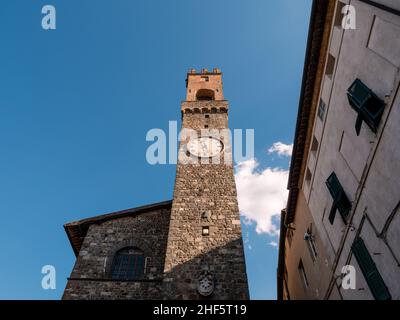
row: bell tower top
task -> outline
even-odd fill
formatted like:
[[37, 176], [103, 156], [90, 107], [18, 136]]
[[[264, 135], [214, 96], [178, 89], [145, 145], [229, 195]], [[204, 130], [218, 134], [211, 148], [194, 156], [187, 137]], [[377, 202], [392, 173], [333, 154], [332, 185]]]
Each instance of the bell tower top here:
[[224, 100], [222, 88], [222, 73], [220, 69], [214, 68], [211, 72], [206, 69], [202, 69], [201, 72], [198, 72], [194, 69], [190, 69], [187, 74], [186, 83], [187, 92], [186, 93], [186, 101], [216, 100]]

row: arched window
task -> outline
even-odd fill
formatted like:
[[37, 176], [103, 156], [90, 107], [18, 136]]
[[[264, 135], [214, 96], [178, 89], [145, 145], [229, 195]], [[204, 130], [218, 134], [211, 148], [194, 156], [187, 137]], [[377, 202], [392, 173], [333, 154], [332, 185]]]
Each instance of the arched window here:
[[134, 247], [128, 247], [121, 249], [115, 254], [111, 268], [111, 272], [110, 275], [112, 279], [127, 280], [132, 280], [139, 279], [143, 275], [144, 271], [144, 256], [143, 252], [139, 249]]
[[213, 90], [207, 89], [201, 89], [197, 91], [196, 95], [196, 99], [199, 100], [215, 100], [215, 95]]

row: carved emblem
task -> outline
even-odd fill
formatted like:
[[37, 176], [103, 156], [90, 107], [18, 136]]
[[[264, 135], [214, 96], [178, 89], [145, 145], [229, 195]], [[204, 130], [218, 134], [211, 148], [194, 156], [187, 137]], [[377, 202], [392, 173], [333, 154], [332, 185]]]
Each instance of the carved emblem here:
[[197, 289], [200, 295], [204, 296], [208, 296], [212, 294], [214, 290], [214, 279], [213, 275], [209, 272], [207, 271], [203, 271], [200, 275], [198, 279], [198, 284]]

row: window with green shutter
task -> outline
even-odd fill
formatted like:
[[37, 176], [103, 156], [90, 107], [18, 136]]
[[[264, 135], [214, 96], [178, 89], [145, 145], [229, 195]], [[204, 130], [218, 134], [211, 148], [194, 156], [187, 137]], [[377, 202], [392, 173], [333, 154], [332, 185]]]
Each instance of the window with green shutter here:
[[362, 238], [358, 237], [354, 242], [352, 246], [352, 251], [373, 295], [376, 300], [390, 300], [391, 296], [373, 260], [366, 247]]
[[336, 212], [336, 210], [339, 210], [341, 216], [344, 222], [347, 223], [347, 218], [351, 208], [351, 203], [346, 194], [335, 173], [333, 171], [326, 181], [327, 187], [333, 199], [332, 207], [328, 218], [331, 224], [333, 224]]
[[348, 100], [351, 106], [358, 114], [357, 119], [355, 125], [355, 129], [358, 136], [360, 132], [361, 126], [363, 121], [370, 127], [372, 131], [376, 133], [382, 116], [385, 105], [385, 103], [370, 89], [359, 79], [357, 78], [352, 84], [348, 90], [347, 93]]

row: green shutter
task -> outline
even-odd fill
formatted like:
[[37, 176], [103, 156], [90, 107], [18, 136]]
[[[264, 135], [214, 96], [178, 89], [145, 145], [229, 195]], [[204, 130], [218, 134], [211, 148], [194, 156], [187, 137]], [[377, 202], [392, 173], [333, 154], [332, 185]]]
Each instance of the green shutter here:
[[359, 265], [364, 276], [373, 295], [376, 300], [390, 300], [391, 296], [373, 260], [366, 247], [362, 238], [358, 237], [354, 242], [352, 246], [352, 251]]
[[356, 79], [347, 91], [347, 96], [351, 107], [358, 113], [357, 120], [355, 126], [357, 136], [359, 135], [361, 127], [363, 121], [367, 124], [374, 133], [376, 133], [384, 110], [385, 104], [383, 100], [381, 99], [359, 79]]
[[332, 225], [334, 220], [336, 209], [338, 209], [341, 215], [344, 222], [347, 223], [347, 217], [350, 211], [351, 207], [351, 203], [346, 194], [335, 173], [333, 171], [326, 181], [326, 184], [331, 195], [333, 199], [333, 202], [329, 217], [330, 222]]
[[361, 80], [357, 78], [352, 84], [348, 90], [347, 93], [350, 105], [358, 112], [361, 108], [371, 97], [371, 91]]
[[327, 187], [330, 192], [333, 199], [337, 199], [342, 189], [342, 187], [335, 173], [333, 171], [330, 176], [328, 178], [326, 182]]

